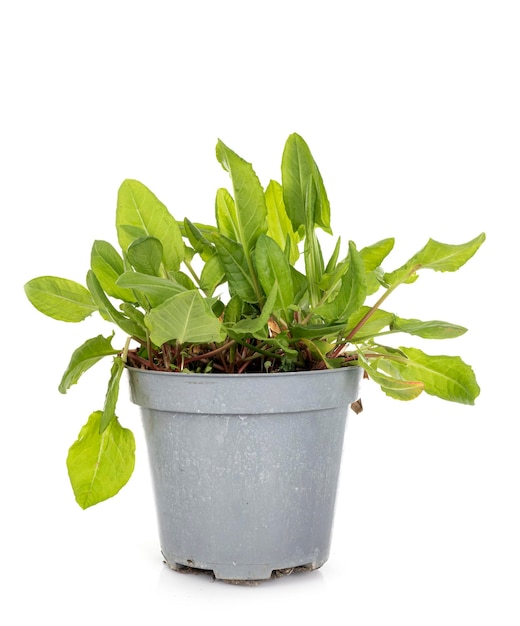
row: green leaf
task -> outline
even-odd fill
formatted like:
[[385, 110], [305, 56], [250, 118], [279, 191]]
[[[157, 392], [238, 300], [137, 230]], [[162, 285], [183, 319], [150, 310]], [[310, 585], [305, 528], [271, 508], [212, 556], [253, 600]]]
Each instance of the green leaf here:
[[106, 338], [101, 335], [87, 340], [73, 352], [70, 362], [65, 371], [59, 386], [59, 392], [65, 394], [70, 387], [78, 382], [79, 378], [89, 369], [100, 360], [106, 356], [116, 354], [120, 351], [114, 349], [111, 344], [113, 334]]
[[326, 266], [324, 271], [324, 275], [331, 273], [336, 267], [339, 256], [341, 245], [341, 237], [338, 237], [335, 247], [331, 256]]
[[128, 335], [137, 337], [142, 339], [146, 338], [145, 329], [131, 320], [115, 309], [102, 289], [100, 284], [96, 276], [92, 270], [88, 270], [86, 282], [91, 295], [98, 307], [105, 315], [111, 321], [122, 329]]
[[159, 277], [163, 253], [163, 248], [161, 243], [157, 238], [148, 236], [136, 239], [130, 244], [127, 250], [128, 260], [137, 272]]
[[360, 250], [360, 255], [363, 261], [366, 272], [371, 272], [380, 266], [383, 261], [393, 248], [395, 242], [394, 238], [388, 238], [377, 242]]
[[155, 307], [162, 303], [173, 296], [186, 290], [183, 286], [178, 283], [168, 279], [144, 274], [138, 272], [128, 271], [121, 275], [117, 282], [118, 285], [141, 292], [146, 295], [151, 306]]
[[456, 245], [444, 244], [431, 239], [428, 242], [425, 246], [400, 268], [388, 274], [385, 274], [385, 281], [390, 285], [394, 285], [400, 282], [413, 282], [416, 277], [415, 273], [420, 269], [430, 269], [443, 272], [447, 271], [451, 272], [459, 269], [474, 255], [485, 240], [485, 233], [482, 233], [472, 240], [464, 244]]
[[101, 435], [99, 431], [102, 412], [96, 411], [90, 415], [87, 424], [83, 426], [75, 443], [70, 447], [67, 459], [67, 466], [70, 479], [76, 500], [83, 510], [117, 494], [123, 486], [127, 483], [133, 472], [135, 461], [135, 442], [133, 434], [130, 430], [122, 428], [117, 419], [113, 420]]
[[255, 335], [262, 332], [261, 331], [266, 327], [273, 310], [277, 295], [277, 288], [276, 287], [270, 292], [259, 316], [239, 320], [236, 324], [234, 324], [228, 327], [229, 333], [231, 336], [236, 335]]
[[225, 308], [224, 317], [224, 324], [227, 326], [232, 326], [238, 322], [241, 318], [243, 309], [243, 302], [239, 296], [235, 295], [236, 296], [231, 297]]
[[89, 292], [84, 286], [72, 280], [50, 276], [41, 276], [28, 281], [24, 287], [26, 295], [33, 306], [42, 313], [54, 319], [69, 322], [80, 322], [98, 309]]
[[195, 252], [199, 254], [203, 260], [207, 262], [215, 253], [214, 247], [204, 235], [200, 229], [187, 218], [184, 218], [184, 231]]
[[190, 290], [197, 289], [197, 287], [191, 277], [184, 272], [180, 270], [175, 272], [172, 272], [170, 276], [172, 280], [184, 287], [186, 290]]
[[291, 221], [288, 216], [283, 201], [283, 191], [282, 187], [278, 182], [271, 180], [265, 191], [265, 198], [267, 209], [267, 220], [268, 226], [267, 235], [273, 239], [283, 251], [287, 253], [287, 242], [289, 242], [289, 261], [293, 266], [299, 258], [298, 242], [299, 240], [298, 234], [294, 231]]
[[319, 307], [314, 311], [318, 314], [324, 317], [328, 322], [343, 321], [347, 321], [352, 315], [358, 311], [365, 301], [366, 295], [366, 277], [365, 268], [362, 259], [352, 240], [349, 244], [348, 268], [345, 274], [342, 278], [339, 290], [334, 300]]
[[[349, 340], [353, 343], [359, 342], [378, 335], [385, 328], [390, 326], [393, 322], [395, 318], [395, 314], [377, 308], [356, 335]], [[349, 319], [345, 331], [345, 336], [351, 332], [371, 308], [367, 306], [363, 306], [354, 314]]]
[[121, 357], [116, 357], [114, 359], [106, 395], [104, 407], [100, 423], [100, 434], [102, 434], [112, 422], [116, 418], [115, 411], [119, 393], [120, 380], [124, 369], [124, 363]]
[[245, 302], [254, 303], [259, 302], [258, 287], [255, 283], [256, 277], [254, 270], [250, 271], [244, 250], [242, 245], [228, 238], [218, 234], [215, 234], [210, 237], [214, 243], [228, 282], [231, 294], [238, 294]]
[[263, 189], [251, 165], [235, 153], [219, 140], [216, 149], [217, 158], [221, 165], [230, 175], [232, 181], [236, 211], [234, 215], [230, 212], [229, 220], [233, 222], [233, 227], [236, 234], [236, 241], [243, 246], [246, 257], [249, 257], [260, 234], [265, 233], [267, 229], [267, 211]]
[[295, 324], [291, 325], [291, 334], [294, 339], [306, 338], [307, 339], [317, 339], [336, 338], [345, 328], [344, 322], [339, 324], [311, 324], [303, 325]]
[[[414, 399], [424, 390], [424, 384], [420, 381], [409, 381], [394, 377], [388, 375], [379, 371], [369, 363], [362, 353], [358, 353], [358, 363], [367, 373], [372, 380], [381, 387], [382, 391], [388, 396], [398, 400], [407, 401]], [[380, 359], [376, 362], [378, 363], [383, 359]]]
[[120, 275], [124, 273], [125, 269], [123, 259], [112, 245], [108, 242], [100, 240], [96, 240], [93, 245], [91, 253], [91, 268], [94, 272], [102, 288], [109, 296], [128, 302], [135, 302], [136, 299], [131, 290], [121, 288], [116, 282]]
[[125, 180], [119, 188], [116, 215], [116, 224], [119, 244], [125, 252], [133, 241], [141, 237], [151, 236], [156, 238], [161, 242], [163, 249], [162, 259], [166, 271], [174, 271], [179, 269], [184, 258], [185, 248], [180, 229], [176, 221], [165, 206], [145, 185], [135, 180]]
[[213, 313], [209, 305], [198, 291], [193, 290], [177, 294], [149, 312], [145, 318], [146, 324], [150, 331], [150, 336], [155, 345], [159, 346], [169, 341], [175, 341], [181, 344], [186, 342], [201, 343], [218, 342], [224, 339], [222, 324]]
[[219, 257], [218, 254], [213, 254], [206, 262], [201, 272], [200, 279], [200, 287], [204, 292], [206, 296], [212, 296], [218, 285], [225, 281], [225, 272]]
[[443, 355], [435, 356], [428, 355], [418, 349], [401, 347], [400, 350], [406, 355], [407, 359], [402, 361], [396, 360], [391, 363], [397, 368], [405, 380], [418, 380], [423, 382], [426, 393], [451, 401], [472, 405], [480, 392], [473, 370], [459, 356], [447, 356]]
[[216, 220], [218, 227], [218, 231], [223, 235], [234, 241], [240, 241], [240, 234], [238, 228], [238, 217], [235, 202], [228, 190], [224, 188], [217, 189], [215, 205]]
[[[310, 218], [312, 224], [318, 225], [328, 233], [332, 232], [330, 226], [330, 205], [321, 175], [308, 146], [302, 137], [295, 133], [290, 135], [285, 145], [282, 160], [282, 180], [284, 204], [296, 232], [302, 226], [307, 226], [309, 218], [307, 212], [312, 211]], [[307, 199], [309, 184], [312, 180], [316, 189], [315, 203], [309, 204]]]
[[289, 308], [293, 302], [294, 298], [294, 290], [291, 272], [291, 267], [285, 255], [276, 242], [266, 235], [262, 235], [258, 238], [254, 258], [257, 274], [265, 294], [270, 294], [272, 290], [276, 290], [276, 296], [274, 308], [275, 313], [280, 311], [287, 324], [292, 317], [289, 313]]
[[415, 319], [406, 319], [395, 317], [389, 328], [393, 331], [399, 331], [429, 339], [436, 339], [455, 338], [465, 333], [467, 329], [461, 326], [447, 322], [435, 320], [429, 321], [422, 321]]

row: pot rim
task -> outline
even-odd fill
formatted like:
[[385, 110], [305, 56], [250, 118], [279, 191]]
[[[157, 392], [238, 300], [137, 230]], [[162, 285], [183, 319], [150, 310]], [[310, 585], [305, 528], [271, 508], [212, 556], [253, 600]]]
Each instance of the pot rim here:
[[141, 374], [171, 376], [173, 375], [185, 377], [193, 377], [198, 379], [219, 380], [225, 377], [232, 378], [248, 378], [285, 377], [311, 375], [321, 375], [350, 370], [358, 371], [362, 369], [361, 366], [353, 365], [343, 366], [339, 368], [335, 368], [319, 370], [302, 370], [287, 372], [267, 372], [219, 373], [215, 372], [209, 373], [185, 372], [179, 372], [147, 369], [130, 366], [125, 363], [125, 369]]

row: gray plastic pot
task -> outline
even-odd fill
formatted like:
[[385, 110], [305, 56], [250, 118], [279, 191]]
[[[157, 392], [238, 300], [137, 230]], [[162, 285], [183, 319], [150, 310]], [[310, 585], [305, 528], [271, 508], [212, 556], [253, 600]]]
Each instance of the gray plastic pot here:
[[167, 564], [175, 570], [187, 567], [212, 570], [216, 578], [237, 581], [270, 579], [273, 571], [299, 567], [315, 569], [323, 565], [329, 556], [334, 509], [347, 413], [352, 402], [358, 399], [361, 371], [357, 366], [333, 370], [272, 374], [174, 374], [128, 368], [132, 399], [141, 409], [155, 493], [161, 549]]

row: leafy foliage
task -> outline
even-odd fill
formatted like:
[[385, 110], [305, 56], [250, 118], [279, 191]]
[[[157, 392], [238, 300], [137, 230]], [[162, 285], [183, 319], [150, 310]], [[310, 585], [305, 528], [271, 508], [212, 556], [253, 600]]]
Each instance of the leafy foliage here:
[[467, 330], [452, 322], [403, 318], [381, 307], [397, 287], [415, 282], [422, 271], [451, 272], [458, 270], [475, 254], [485, 239], [484, 232], [466, 243], [454, 245], [430, 240], [415, 255], [395, 270], [386, 273], [381, 266], [394, 247], [393, 237], [360, 249], [350, 240], [343, 258], [340, 237], [329, 259], [325, 261], [317, 231], [332, 234], [330, 205], [321, 174], [305, 140], [295, 133], [286, 141], [281, 164], [281, 183], [272, 179], [264, 190], [251, 164], [218, 140], [216, 158], [230, 177], [232, 193], [225, 188], [217, 189], [215, 205], [216, 226], [177, 220], [147, 187], [136, 180], [125, 180], [119, 189], [116, 212], [116, 230], [120, 251], [107, 241], [97, 240], [93, 245], [85, 286], [69, 279], [47, 276], [32, 279], [24, 286], [28, 299], [39, 311], [58, 320], [78, 323], [96, 311], [128, 336], [125, 344], [112, 348], [114, 336], [90, 338], [74, 352], [58, 389], [64, 394], [91, 366], [109, 355], [113, 361], [102, 410], [93, 412], [69, 453], [68, 466], [77, 500], [83, 508], [112, 496], [126, 483], [133, 468], [133, 436], [120, 426], [115, 411], [123, 365], [170, 372], [226, 373], [277, 372], [358, 366], [391, 397], [409, 401], [424, 391], [445, 400], [473, 404], [480, 391], [472, 369], [458, 357], [429, 355], [414, 347], [391, 348], [380, 343], [380, 338], [397, 333], [428, 339], [455, 338]]

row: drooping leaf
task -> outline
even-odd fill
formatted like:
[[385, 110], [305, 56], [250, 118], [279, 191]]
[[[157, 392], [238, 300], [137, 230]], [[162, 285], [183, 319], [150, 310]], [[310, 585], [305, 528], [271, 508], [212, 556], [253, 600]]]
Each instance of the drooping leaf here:
[[[391, 376], [381, 372], [367, 360], [360, 351], [358, 354], [358, 363], [367, 373], [372, 380], [379, 385], [384, 393], [392, 398], [404, 401], [408, 401], [416, 398], [424, 389], [424, 383], [419, 380], [414, 381], [404, 380], [400, 378]], [[383, 359], [380, 359], [376, 362], [378, 363]]]
[[69, 476], [76, 500], [83, 510], [117, 494], [123, 486], [127, 483], [133, 472], [135, 461], [135, 442], [133, 434], [130, 430], [121, 427], [118, 420], [114, 419], [102, 434], [99, 434], [102, 412], [96, 411], [90, 415], [87, 424], [83, 426], [75, 443], [70, 447], [67, 459], [67, 465]]
[[448, 356], [442, 355], [434, 356], [428, 355], [418, 349], [401, 347], [400, 350], [406, 355], [407, 359], [393, 362], [394, 367], [398, 369], [404, 380], [421, 380], [424, 384], [424, 389], [428, 394], [440, 397], [442, 399], [472, 405], [480, 392], [473, 370], [459, 356]]
[[413, 282], [416, 277], [416, 272], [421, 269], [430, 269], [443, 272], [447, 271], [452, 272], [457, 270], [461, 267], [474, 255], [485, 240], [485, 233], [481, 233], [479, 236], [466, 243], [458, 245], [444, 244], [430, 239], [426, 245], [399, 269], [385, 275], [385, 280], [389, 285], [393, 285], [402, 281], [409, 282]]
[[119, 188], [116, 215], [116, 224], [119, 244], [125, 252], [135, 239], [149, 236], [157, 238], [161, 242], [163, 249], [163, 261], [166, 271], [174, 271], [179, 269], [184, 258], [185, 248], [180, 229], [176, 221], [165, 206], [145, 185], [135, 180], [125, 180]]
[[396, 316], [390, 326], [390, 330], [403, 332], [429, 339], [438, 339], [455, 338], [465, 333], [467, 329], [461, 326], [447, 322], [435, 320], [429, 321], [422, 321], [415, 319], [404, 319]]
[[72, 280], [50, 276], [41, 276], [28, 281], [24, 287], [26, 295], [33, 306], [42, 313], [56, 320], [68, 322], [78, 322], [82, 321], [98, 309], [89, 292], [84, 286]]
[[276, 290], [276, 296], [274, 308], [275, 313], [280, 311], [286, 323], [290, 321], [289, 308], [294, 299], [294, 290], [291, 272], [291, 267], [285, 255], [276, 242], [266, 235], [262, 235], [258, 238], [254, 257], [255, 265], [259, 279], [265, 294], [270, 294], [272, 290]]
[[221, 165], [230, 175], [233, 187], [236, 212], [233, 216], [230, 212], [229, 219], [234, 220], [233, 227], [237, 237], [236, 241], [243, 246], [246, 258], [249, 258], [260, 234], [265, 233], [267, 229], [267, 210], [263, 190], [259, 180], [251, 165], [239, 156], [219, 140], [216, 149], [217, 158]]
[[102, 288], [109, 296], [128, 302], [135, 302], [135, 296], [131, 290], [120, 287], [116, 281], [125, 271], [124, 262], [122, 258], [114, 247], [108, 242], [100, 240], [96, 240], [93, 245], [91, 252], [91, 268], [94, 272]]
[[70, 387], [78, 382], [79, 378], [89, 369], [100, 360], [106, 356], [117, 354], [119, 351], [114, 349], [111, 344], [113, 334], [106, 338], [101, 335], [87, 340], [73, 352], [70, 362], [64, 373], [59, 386], [59, 392], [65, 394]]
[[160, 271], [163, 254], [163, 246], [158, 238], [149, 236], [135, 239], [129, 246], [127, 250], [128, 260], [137, 272], [153, 276], [160, 276]]
[[112, 422], [112, 421], [116, 419], [115, 411], [119, 393], [120, 380], [124, 369], [124, 363], [121, 357], [115, 357], [113, 363], [107, 389], [104, 406], [100, 423], [100, 434], [102, 434]]
[[[283, 196], [285, 207], [293, 225], [294, 230], [298, 231], [301, 226], [307, 227], [310, 218], [313, 226], [318, 225], [327, 232], [331, 234], [330, 221], [330, 206], [322, 178], [317, 165], [313, 158], [308, 145], [300, 135], [295, 133], [290, 135], [285, 145], [282, 160], [282, 178]], [[308, 203], [308, 191], [311, 180], [316, 190], [316, 195], [313, 203]], [[310, 210], [312, 215], [307, 215]]]
[[174, 341], [180, 344], [187, 342], [200, 343], [219, 342], [225, 338], [222, 325], [218, 318], [213, 313], [207, 301], [195, 290], [180, 293], [170, 298], [147, 314], [145, 318], [146, 324], [150, 331], [150, 336], [155, 345], [159, 346], [169, 341]]

